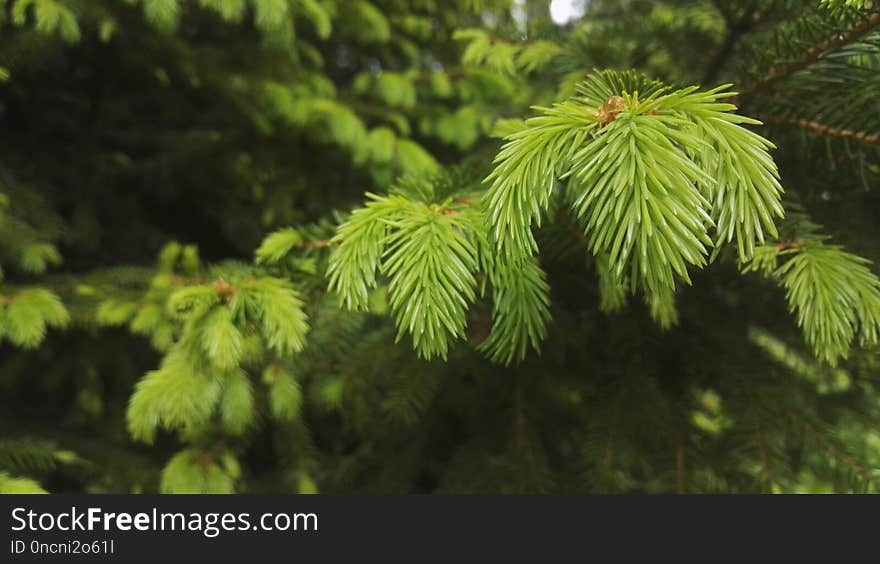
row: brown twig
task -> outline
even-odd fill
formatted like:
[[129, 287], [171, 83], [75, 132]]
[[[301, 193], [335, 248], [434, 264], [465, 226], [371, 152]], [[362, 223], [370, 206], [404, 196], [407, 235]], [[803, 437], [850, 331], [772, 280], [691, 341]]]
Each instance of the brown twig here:
[[835, 36], [804, 52], [794, 61], [777, 65], [771, 68], [765, 76], [751, 83], [737, 98], [736, 104], [740, 106], [739, 101], [762, 91], [778, 80], [788, 77], [814, 63], [826, 52], [856, 42], [880, 25], [880, 12], [873, 14], [865, 20], [857, 24], [848, 30]]
[[772, 490], [774, 484], [767, 454], [767, 450], [766, 443], [762, 429], [760, 415], [755, 405], [755, 397], [751, 379], [743, 376], [742, 380], [745, 386], [753, 422], [753, 427], [758, 444], [761, 463], [768, 483]]
[[876, 144], [880, 143], [880, 134], [869, 134], [862, 132], [837, 128], [830, 126], [811, 120], [758, 114], [755, 118], [766, 123], [772, 124], [796, 126], [815, 133], [826, 136], [846, 138], [866, 144]]
[[322, 248], [330, 246], [334, 244], [328, 238], [323, 240], [313, 240], [308, 242], [307, 245], [310, 248]]
[[570, 233], [582, 243], [585, 247], [589, 248], [589, 241], [583, 232], [574, 225], [572, 223], [566, 215], [560, 210], [557, 214], [557, 218], [561, 226], [562, 226]]

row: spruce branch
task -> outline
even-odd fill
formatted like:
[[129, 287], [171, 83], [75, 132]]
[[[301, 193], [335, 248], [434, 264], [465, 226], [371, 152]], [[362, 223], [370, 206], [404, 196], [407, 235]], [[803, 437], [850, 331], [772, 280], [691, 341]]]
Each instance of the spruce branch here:
[[462, 204], [451, 201], [437, 203], [411, 200], [399, 194], [386, 197], [369, 195], [372, 201], [352, 214], [352, 218], [339, 228], [340, 245], [333, 255], [328, 269], [330, 288], [338, 293], [342, 302], [353, 309], [366, 307], [369, 289], [375, 287], [377, 269], [388, 277], [391, 308], [399, 329], [398, 339], [406, 331], [412, 335], [414, 348], [425, 358], [446, 357], [451, 340], [463, 337], [466, 324], [466, 310], [476, 297], [477, 284], [475, 278], [478, 261], [476, 234], [481, 232], [481, 217]]
[[820, 5], [831, 10], [847, 8], [864, 9], [873, 7], [876, 3], [876, 0], [820, 0]]
[[489, 336], [478, 348], [483, 351], [494, 361], [506, 364], [524, 359], [529, 347], [537, 350], [546, 333], [546, 325], [550, 320], [549, 304], [549, 287], [546, 281], [546, 275], [535, 258], [531, 257], [527, 260], [507, 265], [494, 264], [490, 271], [491, 284], [494, 289], [493, 304], [493, 323]]
[[627, 280], [617, 275], [611, 264], [607, 255], [601, 255], [596, 258], [595, 265], [597, 273], [599, 285], [600, 303], [600, 310], [606, 313], [618, 311], [626, 305], [627, 295]]
[[[747, 265], [743, 271], [761, 271], [778, 280], [785, 290], [789, 306], [815, 355], [833, 366], [841, 359], [847, 358], [854, 341], [863, 346], [876, 345], [880, 328], [880, 280], [868, 268], [869, 260], [844, 251], [840, 246], [826, 244], [821, 239], [803, 241], [793, 246], [783, 245], [768, 246], [759, 254], [761, 258]], [[780, 266], [775, 266], [780, 257], [787, 260]]]
[[[303, 302], [289, 280], [266, 276], [257, 277], [248, 268], [235, 265], [222, 265], [189, 278], [178, 277], [174, 271], [177, 253], [182, 247], [167, 246], [159, 255], [159, 269], [172, 269], [155, 276], [145, 296], [136, 302], [109, 305], [111, 301], [103, 302], [105, 322], [129, 323], [132, 331], [149, 335], [166, 353], [158, 369], [150, 372], [138, 382], [126, 415], [130, 433], [138, 440], [152, 442], [158, 429], [178, 431], [186, 438], [192, 439], [213, 425], [230, 435], [242, 435], [256, 420], [258, 397], [247, 370], [261, 370], [265, 357], [279, 362], [292, 358], [304, 348], [309, 326]], [[273, 417], [289, 419], [296, 410], [297, 393], [278, 379], [264, 380], [269, 389], [268, 399]], [[266, 256], [286, 255], [290, 234], [286, 233], [273, 241], [272, 250]], [[180, 268], [194, 265], [191, 255]]]
[[171, 458], [161, 473], [160, 488], [160, 493], [173, 494], [234, 493], [235, 483], [240, 476], [241, 470], [238, 462], [231, 452], [218, 449], [203, 450], [194, 448], [189, 448], [181, 451]]
[[787, 298], [799, 324], [816, 354], [833, 365], [838, 359], [847, 357], [851, 345], [857, 336], [862, 345], [876, 344], [880, 322], [880, 280], [866, 267], [868, 260], [843, 251], [840, 247], [815, 244], [803, 247], [787, 262], [780, 267], [777, 273], [787, 291]]
[[336, 240], [340, 245], [331, 255], [328, 271], [330, 289], [338, 293], [341, 303], [352, 309], [364, 309], [367, 304], [369, 290], [377, 286], [376, 271], [388, 277], [391, 310], [399, 329], [398, 339], [406, 331], [412, 335], [414, 347], [425, 358], [446, 357], [450, 341], [464, 336], [467, 307], [476, 299], [477, 289], [478, 246], [484, 230], [481, 212], [457, 198], [443, 197], [436, 201], [433, 186], [407, 185], [384, 197], [369, 194], [370, 203], [352, 213], [348, 221], [339, 227]]
[[588, 140], [588, 134], [599, 125], [597, 115], [585, 106], [574, 101], [568, 101], [542, 110], [545, 115], [529, 119], [526, 123], [527, 128], [510, 135], [495, 160], [496, 167], [486, 180], [492, 184], [485, 197], [499, 251], [508, 260], [519, 260], [537, 251], [537, 246], [530, 229], [532, 222], [540, 224], [542, 213], [546, 210], [558, 177], [566, 171], [572, 154]]
[[[353, 310], [366, 310], [370, 292], [379, 285], [379, 274], [387, 279], [391, 313], [398, 328], [398, 339], [409, 332], [415, 350], [423, 358], [446, 357], [452, 342], [465, 337], [468, 309], [488, 287], [492, 287], [494, 303], [494, 324], [489, 338], [479, 347], [494, 360], [507, 363], [522, 359], [530, 346], [536, 348], [543, 337], [548, 314], [549, 292], [543, 272], [529, 254], [522, 261], [507, 261], [494, 256], [488, 222], [478, 194], [465, 180], [460, 185], [454, 173], [427, 180], [404, 180], [386, 196], [368, 194], [369, 202], [357, 210], [339, 228], [333, 242], [339, 244], [331, 253], [328, 266], [329, 289], [338, 295], [340, 305]], [[481, 273], [489, 284], [477, 283]]]
[[288, 228], [273, 233], [265, 239], [255, 253], [255, 262], [258, 264], [271, 264], [280, 262], [291, 250], [305, 243], [302, 236], [296, 229]]
[[38, 482], [29, 478], [17, 477], [0, 470], [0, 494], [4, 495], [11, 494], [48, 494]]
[[830, 441], [803, 417], [794, 410], [781, 401], [776, 398], [775, 402], [782, 412], [786, 414], [791, 420], [794, 423], [805, 431], [810, 440], [828, 452], [838, 461], [846, 466], [856, 475], [865, 482], [872, 485], [876, 490], [879, 486], [865, 470], [862, 466], [845, 454], [835, 445]]
[[754, 81], [745, 88], [737, 101], [737, 105], [741, 105], [738, 100], [745, 101], [762, 92], [781, 80], [785, 79], [817, 62], [827, 53], [857, 42], [870, 33], [880, 25], [880, 11], [869, 15], [845, 31], [838, 33], [805, 51], [793, 61], [774, 66], [761, 78]]
[[[662, 287], [675, 288], [676, 280], [689, 282], [688, 266], [705, 267], [711, 246], [736, 240], [742, 262], [752, 257], [755, 241], [764, 242], [765, 234], [775, 236], [774, 218], [783, 216], [777, 170], [768, 152], [774, 145], [742, 126], [760, 122], [732, 113], [736, 106], [718, 101], [735, 95], [724, 86], [706, 91], [693, 87], [672, 91], [637, 74], [606, 71], [589, 76], [579, 87], [579, 96], [550, 108], [538, 108], [545, 115], [527, 120], [526, 128], [511, 134], [497, 156], [486, 199], [500, 258], [519, 261], [538, 250], [530, 228], [547, 210], [555, 183], [567, 179], [566, 201], [583, 224], [593, 254], [607, 253], [618, 277], [627, 270], [634, 286], [658, 292]], [[708, 234], [711, 226], [716, 226], [716, 242]]]
[[851, 139], [860, 143], [872, 145], [880, 144], [880, 134], [870, 134], [865, 132], [842, 128], [833, 127], [813, 120], [798, 118], [790, 118], [786, 117], [762, 114], [755, 114], [755, 118], [765, 123], [797, 127], [816, 134], [828, 137]]
[[46, 289], [40, 288], [28, 288], [11, 295], [0, 295], [0, 338], [6, 338], [14, 344], [26, 348], [35, 348], [42, 342], [45, 337], [48, 328], [61, 328], [66, 327], [70, 320], [70, 314], [56, 294]]

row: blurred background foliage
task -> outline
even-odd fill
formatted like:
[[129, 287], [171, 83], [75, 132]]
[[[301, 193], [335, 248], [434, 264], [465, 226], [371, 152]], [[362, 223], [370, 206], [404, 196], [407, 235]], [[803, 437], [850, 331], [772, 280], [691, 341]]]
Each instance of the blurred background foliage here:
[[661, 324], [656, 312], [603, 286], [602, 264], [588, 256], [583, 233], [561, 213], [537, 231], [550, 288], [552, 320], [540, 352], [513, 366], [495, 365], [473, 350], [489, 333], [492, 309], [481, 302], [469, 313], [465, 343], [452, 346], [446, 359], [421, 360], [389, 320], [387, 286], [380, 283], [363, 312], [341, 311], [324, 278], [335, 228], [368, 192], [386, 193], [399, 177], [429, 178], [452, 174], [461, 187], [479, 191], [504, 136], [521, 128], [533, 105], [546, 106], [575, 94], [575, 85], [594, 69], [636, 69], [673, 85], [733, 83], [741, 113], [764, 121], [787, 194], [776, 250], [827, 236], [870, 261], [880, 258], [880, 239], [875, 232], [880, 171], [880, 5], [865, 0], [0, 0], [0, 390], [0, 492], [44, 490], [54, 492], [875, 492], [880, 485], [880, 403], [877, 347], [856, 347], [834, 367], [816, 358], [787, 306], [784, 290], [754, 272], [742, 274], [734, 253], [726, 253], [679, 292]]

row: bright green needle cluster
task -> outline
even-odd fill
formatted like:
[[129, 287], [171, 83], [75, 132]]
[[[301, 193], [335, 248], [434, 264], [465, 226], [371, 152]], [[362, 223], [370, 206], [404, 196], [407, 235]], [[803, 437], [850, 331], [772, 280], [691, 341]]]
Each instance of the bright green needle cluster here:
[[[819, 240], [812, 240], [782, 251], [778, 246], [760, 247], [755, 260], [745, 269], [761, 272], [776, 279], [786, 291], [788, 304], [815, 355], [832, 365], [848, 357], [854, 341], [863, 346], [876, 344], [880, 327], [880, 279], [869, 270], [868, 260], [845, 251], [839, 246], [826, 244]], [[779, 259], [786, 259], [781, 265], [777, 266]]]
[[688, 268], [706, 266], [711, 248], [735, 240], [741, 261], [751, 258], [756, 243], [776, 234], [774, 219], [783, 215], [777, 169], [768, 152], [774, 145], [742, 126], [760, 122], [732, 113], [736, 106], [719, 100], [736, 95], [723, 86], [704, 92], [695, 87], [672, 90], [637, 74], [607, 71], [591, 75], [578, 87], [578, 96], [549, 108], [537, 108], [544, 114], [526, 121], [527, 127], [510, 135], [496, 159], [486, 200], [500, 255], [508, 260], [520, 260], [538, 250], [531, 229], [548, 209], [551, 195], [560, 181], [567, 181], [566, 201], [583, 225], [593, 255], [605, 254], [616, 275], [629, 274], [632, 285], [652, 294], [674, 288], [678, 280], [690, 283]]
[[407, 332], [412, 336], [414, 349], [424, 358], [447, 357], [452, 341], [465, 338], [469, 308], [488, 285], [479, 283], [481, 276], [495, 291], [494, 323], [490, 336], [481, 346], [494, 361], [507, 362], [524, 357], [528, 346], [538, 347], [548, 315], [548, 290], [543, 272], [535, 261], [524, 264], [498, 260], [493, 257], [485, 214], [474, 188], [455, 186], [455, 178], [441, 176], [428, 181], [404, 182], [385, 197], [368, 193], [369, 203], [353, 212], [348, 220], [339, 227], [334, 241], [338, 246], [329, 259], [328, 274], [330, 289], [338, 293], [341, 304], [350, 309], [366, 310], [370, 291], [380, 285], [380, 275], [387, 280], [391, 313], [398, 327], [398, 339]]
[[[287, 280], [271, 277], [231, 277], [227, 280], [219, 277], [210, 283], [190, 284], [174, 290], [167, 299], [166, 314], [181, 323], [178, 337], [170, 347], [159, 369], [148, 373], [138, 384], [130, 402], [127, 416], [130, 432], [138, 439], [151, 442], [159, 428], [178, 429], [188, 436], [197, 435], [215, 416], [222, 427], [232, 434], [242, 434], [256, 418], [255, 393], [246, 372], [255, 368], [262, 370], [260, 358], [290, 359], [304, 348], [309, 327], [302, 300]], [[278, 405], [272, 410], [284, 414], [290, 402], [276, 397], [275, 380], [283, 394], [284, 375], [270, 381], [270, 401]]]

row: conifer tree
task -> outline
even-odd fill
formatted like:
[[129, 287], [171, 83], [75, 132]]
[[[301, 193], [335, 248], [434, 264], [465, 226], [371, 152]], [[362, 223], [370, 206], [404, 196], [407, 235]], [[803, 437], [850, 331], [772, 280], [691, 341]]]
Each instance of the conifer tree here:
[[880, 164], [880, 7], [875, 0], [665, 0], [658, 2], [590, 0], [567, 22], [551, 21], [549, 1], [533, 0], [0, 0], [0, 386], [0, 492], [42, 491], [131, 492], [875, 492], [880, 485], [880, 394], [875, 390], [880, 319], [879, 241], [873, 231]]

